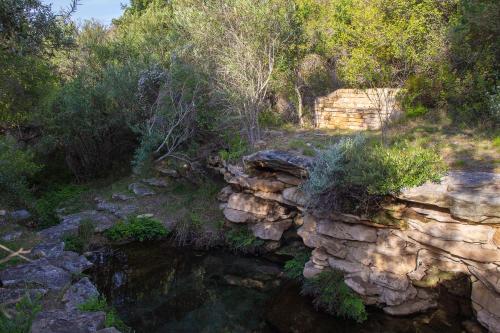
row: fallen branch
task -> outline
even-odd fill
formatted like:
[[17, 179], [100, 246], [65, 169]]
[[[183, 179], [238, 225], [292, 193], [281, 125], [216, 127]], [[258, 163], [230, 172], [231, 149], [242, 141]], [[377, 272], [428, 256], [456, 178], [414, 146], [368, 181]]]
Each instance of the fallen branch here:
[[9, 253], [7, 257], [0, 259], [0, 264], [2, 264], [9, 261], [10, 260], [15, 257], [19, 257], [29, 262], [33, 261], [32, 260], [24, 256], [24, 254], [28, 254], [32, 251], [30, 250], [25, 250], [21, 248], [16, 251], [14, 251], [5, 246], [1, 244], [0, 243], [0, 248]]

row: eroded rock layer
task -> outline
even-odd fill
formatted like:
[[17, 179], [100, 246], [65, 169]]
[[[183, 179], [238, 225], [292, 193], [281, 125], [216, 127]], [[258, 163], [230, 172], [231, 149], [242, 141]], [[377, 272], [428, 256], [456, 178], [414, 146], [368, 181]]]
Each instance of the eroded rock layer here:
[[295, 226], [305, 245], [313, 249], [311, 258], [304, 268], [304, 276], [308, 279], [326, 269], [333, 268], [345, 272], [345, 283], [361, 296], [366, 304], [377, 305], [390, 315], [406, 315], [426, 311], [437, 306], [437, 285], [468, 276], [471, 284], [471, 291], [464, 291], [466, 297], [470, 297], [475, 314], [479, 322], [491, 332], [500, 332], [500, 175], [481, 172], [474, 173], [451, 172], [438, 184], [427, 183], [419, 187], [406, 190], [391, 204], [384, 208], [387, 216], [395, 217], [401, 222], [399, 227], [377, 223], [358, 216], [339, 213], [322, 214], [305, 209], [305, 198], [299, 187], [307, 176], [307, 167], [311, 165], [310, 159], [291, 155], [285, 152], [264, 151], [254, 154], [244, 159], [246, 168], [220, 164], [215, 166], [224, 176], [229, 185], [221, 191], [219, 196], [226, 219], [235, 224], [247, 223], [255, 236], [267, 240], [280, 240], [284, 231]]

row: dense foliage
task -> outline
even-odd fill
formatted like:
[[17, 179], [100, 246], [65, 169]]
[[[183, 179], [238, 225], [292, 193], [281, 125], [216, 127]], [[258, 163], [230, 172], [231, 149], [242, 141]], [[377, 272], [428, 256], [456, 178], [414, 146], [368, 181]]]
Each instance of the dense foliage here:
[[29, 333], [31, 330], [31, 325], [36, 316], [42, 309], [42, 307], [39, 296], [33, 297], [26, 293], [15, 305], [15, 309], [9, 313], [0, 310], [0, 332], [19, 333]]
[[140, 242], [158, 239], [168, 235], [169, 232], [161, 222], [152, 218], [146, 217], [130, 217], [125, 221], [121, 221], [117, 223], [111, 228], [107, 230], [105, 234], [110, 240], [117, 241], [132, 239]]
[[362, 322], [367, 319], [367, 315], [364, 304], [360, 298], [345, 284], [342, 272], [333, 270], [323, 271], [313, 278], [305, 280], [302, 289], [302, 293], [314, 297], [313, 302], [316, 307], [323, 309], [328, 313], [352, 319], [358, 322]]
[[[499, 2], [492, 0], [343, 0], [327, 1], [305, 0], [171, 0], [133, 0], [110, 27], [89, 20], [77, 27], [70, 19], [71, 8], [65, 13], [57, 13], [39, 0], [7, 0], [0, 3], [0, 135], [14, 137], [20, 144], [8, 142], [32, 161], [42, 161], [51, 169], [52, 156], [60, 156], [77, 181], [86, 181], [109, 174], [118, 166], [134, 164], [141, 173], [151, 162], [169, 158], [191, 164], [191, 149], [209, 141], [225, 159], [236, 159], [260, 140], [262, 126], [281, 126], [284, 121], [297, 121], [300, 127], [310, 121], [314, 98], [340, 87], [401, 87], [399, 99], [411, 122], [414, 118], [445, 111], [457, 125], [487, 129], [499, 128], [500, 116], [498, 72], [499, 54]], [[26, 193], [27, 180], [38, 169], [24, 158], [21, 166], [15, 166], [15, 185], [9, 180], [0, 180], [2, 188]], [[409, 149], [376, 147], [368, 155], [382, 154], [378, 162], [371, 158], [362, 162], [396, 166], [402, 161], [390, 161], [390, 157]], [[391, 179], [382, 193], [412, 182]], [[423, 152], [404, 153], [405, 158], [420, 156]], [[370, 190], [376, 193], [383, 184], [374, 184]]]
[[309, 199], [309, 204], [319, 208], [364, 213], [370, 209], [377, 210], [377, 204], [384, 196], [397, 193], [404, 188], [417, 186], [422, 184], [426, 181], [437, 181], [444, 173], [445, 169], [439, 156], [430, 149], [409, 145], [404, 142], [400, 142], [390, 146], [386, 146], [378, 142], [374, 143], [369, 141], [364, 137], [359, 135], [352, 138], [348, 137], [341, 140], [320, 153], [310, 173], [309, 179], [304, 183], [303, 188]]

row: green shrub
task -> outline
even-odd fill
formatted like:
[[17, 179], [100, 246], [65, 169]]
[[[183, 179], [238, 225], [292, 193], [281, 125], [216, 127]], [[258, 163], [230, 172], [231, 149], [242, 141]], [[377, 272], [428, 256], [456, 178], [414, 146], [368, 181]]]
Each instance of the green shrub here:
[[434, 151], [417, 146], [413, 146], [406, 142], [400, 142], [388, 147], [378, 143], [370, 143], [362, 136], [357, 136], [353, 138], [344, 138], [323, 152], [318, 157], [315, 164], [310, 172], [310, 178], [303, 184], [303, 189], [308, 197], [309, 205], [348, 212], [365, 213], [369, 210], [377, 207], [377, 202], [387, 195], [397, 193], [404, 188], [418, 186], [427, 181], [438, 181], [445, 171], [445, 167], [440, 158]]
[[230, 248], [236, 251], [246, 252], [250, 252], [254, 250], [259, 246], [261, 246], [264, 242], [263, 240], [256, 238], [248, 228], [242, 227], [232, 229], [226, 233], [226, 241]]
[[77, 235], [71, 235], [64, 237], [65, 249], [67, 251], [73, 251], [79, 253], [85, 252], [88, 247], [90, 241], [95, 229], [93, 222], [89, 220], [85, 220], [79, 225]]
[[85, 187], [74, 185], [64, 185], [43, 194], [36, 202], [35, 207], [35, 211], [40, 220], [40, 227], [46, 227], [51, 226], [59, 223], [59, 219], [56, 210], [61, 207], [61, 205], [69, 201], [77, 198], [86, 190]]
[[12, 197], [14, 202], [19, 201], [25, 203], [30, 200], [31, 194], [29, 190], [28, 177], [32, 176], [40, 170], [40, 166], [33, 161], [33, 154], [27, 150], [20, 149], [13, 138], [5, 137], [0, 137], [0, 192], [7, 193]]
[[493, 147], [500, 148], [500, 136], [496, 136], [492, 141]]
[[301, 279], [303, 276], [303, 270], [305, 265], [308, 260], [309, 262], [310, 254], [305, 252], [301, 252], [296, 255], [293, 259], [286, 261], [284, 268], [286, 276], [291, 279]]
[[107, 230], [105, 234], [110, 240], [119, 241], [129, 239], [133, 239], [141, 242], [158, 239], [166, 236], [169, 232], [160, 221], [147, 217], [130, 217], [125, 222], [121, 221], [116, 224], [111, 228]]
[[405, 113], [406, 117], [411, 118], [416, 118], [425, 115], [429, 111], [425, 106], [421, 105], [416, 105], [418, 106], [411, 107], [407, 107]]
[[227, 148], [219, 151], [219, 155], [223, 160], [228, 161], [233, 161], [241, 158], [249, 149], [247, 141], [241, 137], [238, 133], [233, 134], [228, 134], [224, 135], [224, 140]]
[[330, 270], [322, 272], [313, 278], [305, 280], [302, 289], [302, 294], [313, 296], [313, 304], [318, 308], [324, 309], [328, 313], [334, 315], [352, 319], [358, 322], [364, 322], [367, 318], [367, 314], [363, 302], [345, 283], [341, 272], [334, 270]]
[[261, 127], [266, 127], [270, 128], [275, 127], [279, 127], [284, 126], [285, 122], [280, 114], [271, 110], [267, 110], [260, 113], [259, 113], [258, 117], [258, 121]]
[[5, 312], [0, 311], [0, 332], [13, 333], [29, 333], [31, 330], [31, 326], [32, 322], [38, 313], [41, 311], [42, 307], [40, 303], [40, 297], [36, 297], [32, 298], [28, 294], [22, 298], [15, 306], [14, 313], [7, 317]]
[[92, 312], [102, 311], [106, 313], [105, 322], [105, 328], [114, 327], [121, 332], [127, 333], [132, 331], [130, 327], [129, 327], [122, 321], [114, 308], [108, 305], [105, 297], [91, 297], [85, 302], [79, 305], [78, 310]]
[[78, 309], [82, 311], [94, 312], [101, 311], [106, 311], [108, 307], [107, 302], [105, 297], [91, 297], [86, 301], [78, 306]]

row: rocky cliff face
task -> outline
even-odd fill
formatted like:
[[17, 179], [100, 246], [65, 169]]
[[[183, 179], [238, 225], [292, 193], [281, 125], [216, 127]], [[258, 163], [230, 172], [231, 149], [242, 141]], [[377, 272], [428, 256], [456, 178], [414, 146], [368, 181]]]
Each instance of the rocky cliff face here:
[[399, 227], [385, 225], [357, 216], [339, 213], [321, 213], [305, 209], [305, 199], [299, 187], [307, 176], [307, 170], [312, 162], [309, 158], [293, 156], [285, 152], [263, 151], [244, 158], [245, 167], [241, 167], [212, 163], [224, 176], [229, 185], [221, 191], [219, 198], [227, 220], [236, 224], [246, 223], [255, 236], [267, 240], [278, 241], [286, 229], [296, 227], [305, 245], [313, 249], [311, 260], [304, 266], [304, 277], [312, 277], [325, 269], [333, 268], [345, 272], [345, 282], [364, 299], [365, 303], [378, 306], [390, 315], [405, 315], [425, 311], [437, 306], [438, 285], [466, 278], [471, 282], [454, 291], [465, 297], [470, 297], [477, 320], [492, 332], [500, 332], [500, 175], [480, 172], [475, 173], [453, 172], [443, 178], [440, 184], [425, 184], [419, 187], [406, 190], [392, 203], [384, 207], [384, 214], [399, 221]]

